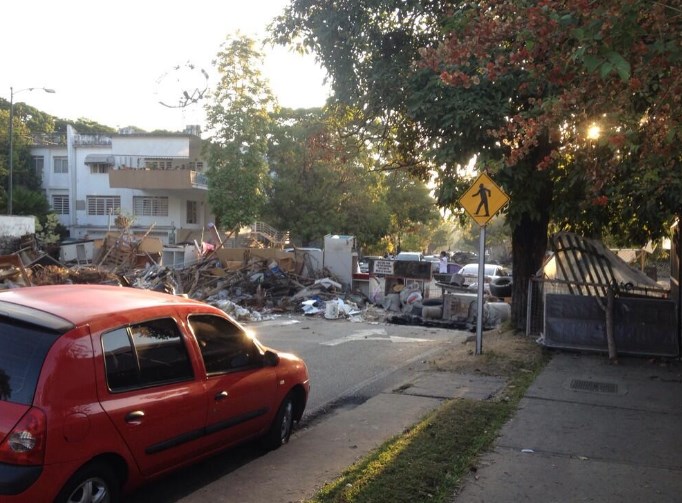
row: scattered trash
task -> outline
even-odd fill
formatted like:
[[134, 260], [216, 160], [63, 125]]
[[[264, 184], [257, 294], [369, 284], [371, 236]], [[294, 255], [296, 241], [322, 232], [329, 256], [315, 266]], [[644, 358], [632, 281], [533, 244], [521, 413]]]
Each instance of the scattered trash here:
[[339, 319], [339, 303], [336, 301], [330, 301], [326, 303], [326, 307], [324, 317], [327, 319]]
[[314, 299], [310, 299], [302, 302], [302, 309], [304, 314], [309, 315], [313, 315], [322, 312], [322, 309], [319, 308], [319, 302]]
[[[141, 236], [135, 235], [125, 228], [108, 233], [104, 239], [88, 241], [88, 254], [79, 253], [81, 243], [69, 243], [70, 253], [59, 254], [74, 259], [64, 263], [42, 251], [33, 236], [22, 238], [14, 253], [0, 256], [0, 289], [71, 283], [107, 284], [163, 292], [205, 302], [215, 306], [240, 321], [256, 322], [289, 313], [323, 317], [328, 320], [343, 319], [352, 322], [415, 324], [463, 329], [475, 319], [471, 307], [476, 304], [463, 298], [459, 311], [454, 311], [454, 302], [434, 304], [437, 299], [425, 299], [419, 282], [397, 283], [385, 294], [381, 283], [370, 277], [371, 289], [366, 292], [344, 290], [342, 282], [324, 267], [314, 267], [308, 254], [289, 253], [279, 249], [239, 248], [224, 249], [219, 239], [218, 244], [185, 242], [165, 247], [158, 238], [149, 237], [153, 226]], [[486, 325], [508, 318], [509, 306], [486, 303], [484, 313]]]

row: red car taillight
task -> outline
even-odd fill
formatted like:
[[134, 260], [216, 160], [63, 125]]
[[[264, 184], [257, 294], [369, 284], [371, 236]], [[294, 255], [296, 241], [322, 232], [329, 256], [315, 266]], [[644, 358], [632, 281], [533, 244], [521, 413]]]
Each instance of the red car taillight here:
[[36, 407], [30, 408], [0, 445], [0, 462], [17, 465], [39, 465], [43, 463], [46, 440], [46, 418], [44, 412]]

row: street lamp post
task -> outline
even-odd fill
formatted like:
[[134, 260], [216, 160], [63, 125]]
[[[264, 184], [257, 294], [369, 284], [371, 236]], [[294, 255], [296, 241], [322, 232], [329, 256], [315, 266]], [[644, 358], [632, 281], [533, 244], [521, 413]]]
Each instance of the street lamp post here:
[[13, 120], [14, 116], [13, 99], [14, 95], [25, 91], [42, 90], [48, 93], [55, 93], [55, 90], [43, 87], [38, 88], [38, 87], [27, 88], [21, 89], [15, 92], [11, 86], [10, 89], [10, 111], [9, 134], [9, 158], [8, 203], [8, 215], [13, 215]]

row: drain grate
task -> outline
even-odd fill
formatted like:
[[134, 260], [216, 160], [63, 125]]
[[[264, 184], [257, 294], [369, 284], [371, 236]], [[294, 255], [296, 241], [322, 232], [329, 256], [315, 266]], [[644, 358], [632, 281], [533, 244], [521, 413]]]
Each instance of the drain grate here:
[[576, 390], [580, 391], [584, 391], [604, 393], [618, 393], [618, 385], [614, 383], [593, 381], [585, 380], [575, 379], [570, 382], [570, 388]]

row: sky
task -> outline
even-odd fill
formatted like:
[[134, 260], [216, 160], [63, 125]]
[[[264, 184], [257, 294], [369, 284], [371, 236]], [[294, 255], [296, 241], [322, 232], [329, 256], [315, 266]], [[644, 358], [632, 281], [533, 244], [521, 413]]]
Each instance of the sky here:
[[[110, 2], [95, 2], [91, 0], [23, 0], [10, 2], [3, 7], [4, 20], [0, 35], [2, 51], [0, 71], [0, 96], [10, 101], [10, 88], [14, 88], [14, 102], [24, 102], [46, 113], [65, 119], [85, 118], [113, 128], [136, 126], [148, 131], [159, 129], [182, 132], [186, 125], [200, 124], [205, 130], [201, 103], [180, 107], [182, 91], [210, 87], [217, 81], [211, 62], [226, 39], [237, 32], [262, 41], [269, 22], [285, 8], [289, 0], [118, 0]], [[314, 57], [295, 55], [285, 48], [262, 48], [266, 56], [262, 70], [281, 106], [299, 108], [322, 106], [329, 93], [323, 82], [325, 73], [314, 61]], [[56, 90], [54, 94], [23, 89], [43, 87]], [[208, 80], [201, 71], [208, 73]]]

